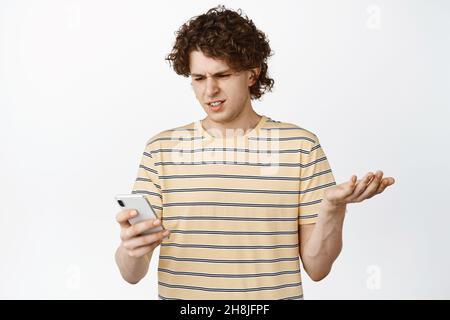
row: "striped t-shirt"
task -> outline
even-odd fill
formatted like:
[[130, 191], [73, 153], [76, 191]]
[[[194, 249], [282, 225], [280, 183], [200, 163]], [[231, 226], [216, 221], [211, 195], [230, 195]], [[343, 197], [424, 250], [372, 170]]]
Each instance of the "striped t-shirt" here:
[[303, 299], [303, 294], [300, 270], [298, 225], [316, 222], [324, 190], [336, 184], [327, 159], [316, 135], [293, 124], [273, 120], [263, 115], [256, 127], [244, 135], [219, 138], [203, 128], [199, 120], [184, 126], [161, 132], [150, 139], [146, 145], [132, 192], [145, 195], [165, 227], [171, 231], [170, 238], [163, 241], [160, 250], [158, 273], [158, 290], [160, 299]]

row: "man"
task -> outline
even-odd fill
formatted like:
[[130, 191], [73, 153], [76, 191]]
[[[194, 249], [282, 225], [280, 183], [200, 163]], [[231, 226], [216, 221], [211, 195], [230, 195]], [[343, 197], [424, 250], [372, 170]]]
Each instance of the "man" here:
[[[123, 210], [116, 216], [121, 228], [121, 244], [116, 253], [116, 260], [123, 278], [130, 283], [136, 283], [146, 275], [153, 250], [161, 243], [158, 272], [159, 299], [303, 299], [299, 256], [305, 272], [315, 281], [323, 279], [329, 272], [342, 247], [342, 228], [347, 204], [360, 202], [384, 191], [386, 187], [395, 183], [393, 178], [383, 178], [383, 172], [369, 173], [359, 181], [354, 174], [348, 182], [336, 185], [327, 159], [316, 135], [293, 124], [273, 120], [254, 111], [250, 100], [259, 98], [273, 87], [274, 81], [268, 77], [267, 59], [271, 53], [267, 39], [246, 16], [219, 6], [189, 21], [180, 28], [172, 51], [167, 57], [178, 74], [192, 77], [192, 86], [196, 96], [207, 115], [203, 120], [162, 132], [151, 138], [145, 148], [132, 193], [144, 193], [160, 219], [130, 225], [127, 220], [136, 215], [135, 211]], [[141, 235], [143, 231], [162, 224], [167, 231], [151, 235]]]

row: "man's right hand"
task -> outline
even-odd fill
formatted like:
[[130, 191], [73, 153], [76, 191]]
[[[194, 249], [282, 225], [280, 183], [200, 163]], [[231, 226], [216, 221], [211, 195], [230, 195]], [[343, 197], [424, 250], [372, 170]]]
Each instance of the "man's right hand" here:
[[142, 235], [143, 232], [154, 228], [160, 226], [161, 222], [159, 219], [152, 219], [140, 222], [134, 225], [132, 225], [127, 221], [137, 215], [136, 210], [131, 210], [127, 209], [119, 212], [116, 216], [116, 220], [119, 224], [121, 229], [120, 237], [122, 242], [121, 245], [130, 257], [139, 258], [153, 251], [162, 241], [166, 237], [170, 234], [169, 230], [165, 230], [155, 233], [146, 235]]

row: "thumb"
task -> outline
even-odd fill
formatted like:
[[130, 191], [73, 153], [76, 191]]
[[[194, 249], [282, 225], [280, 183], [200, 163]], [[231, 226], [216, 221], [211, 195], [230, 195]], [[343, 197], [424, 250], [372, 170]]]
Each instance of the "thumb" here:
[[346, 196], [347, 196], [353, 193], [356, 187], [357, 177], [356, 175], [352, 175], [350, 179], [347, 183], [346, 190]]

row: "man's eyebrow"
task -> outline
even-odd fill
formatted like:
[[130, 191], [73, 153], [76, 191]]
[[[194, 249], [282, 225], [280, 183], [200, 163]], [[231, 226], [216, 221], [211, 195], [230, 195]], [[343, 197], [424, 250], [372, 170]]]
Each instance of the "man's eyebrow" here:
[[[214, 73], [213, 76], [221, 75], [225, 73], [227, 73], [231, 71], [231, 68], [228, 69]], [[191, 76], [196, 77], [203, 77], [206, 76], [202, 74], [192, 73]]]

